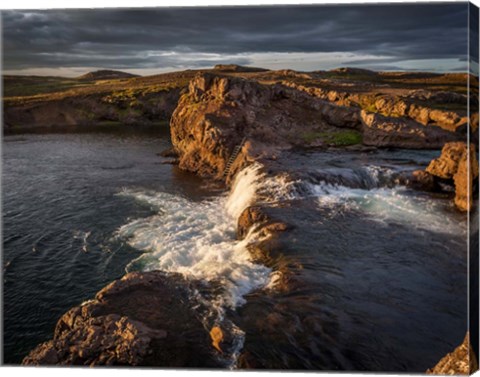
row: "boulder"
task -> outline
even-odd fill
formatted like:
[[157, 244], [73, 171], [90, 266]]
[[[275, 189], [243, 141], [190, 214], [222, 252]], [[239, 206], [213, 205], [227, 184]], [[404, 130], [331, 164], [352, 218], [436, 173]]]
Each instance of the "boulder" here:
[[455, 187], [455, 203], [458, 208], [463, 211], [469, 211], [472, 206], [472, 191], [479, 174], [478, 162], [476, 156], [475, 146], [472, 143], [468, 149], [466, 142], [453, 142], [445, 144], [440, 157], [431, 161], [431, 162], [425, 171], [431, 175], [443, 179], [453, 180]]
[[24, 358], [23, 365], [113, 365], [179, 367], [220, 367], [219, 363], [214, 359], [209, 335], [190, 304], [191, 296], [189, 283], [178, 275], [166, 275], [157, 271], [152, 272], [132, 272], [110, 284], [97, 293], [94, 299], [70, 310], [60, 318], [55, 329], [53, 339], [39, 345]]
[[443, 375], [469, 375], [478, 370], [478, 362], [471, 346], [469, 333], [468, 331], [462, 343], [454, 351], [448, 354], [440, 360], [436, 366], [427, 370], [426, 374]]
[[267, 213], [268, 209], [267, 207], [255, 206], [250, 206], [244, 210], [238, 219], [237, 228], [237, 239], [244, 239], [250, 230], [255, 226], [257, 231], [262, 235], [272, 234], [291, 229], [291, 226], [282, 221], [275, 219]]
[[423, 170], [415, 170], [411, 175], [408, 180], [408, 186], [418, 190], [427, 191], [431, 192], [436, 191], [438, 186], [434, 176], [427, 172]]
[[459, 163], [466, 149], [466, 144], [463, 142], [452, 142], [444, 145], [442, 149], [441, 155], [439, 158], [432, 160], [425, 171], [434, 176], [445, 179], [452, 179], [456, 172], [457, 172]]
[[478, 162], [476, 158], [475, 148], [472, 144], [469, 150], [465, 150], [458, 164], [458, 168], [453, 178], [455, 185], [455, 204], [461, 211], [470, 211], [473, 204], [473, 187], [476, 186], [474, 182], [478, 177]]

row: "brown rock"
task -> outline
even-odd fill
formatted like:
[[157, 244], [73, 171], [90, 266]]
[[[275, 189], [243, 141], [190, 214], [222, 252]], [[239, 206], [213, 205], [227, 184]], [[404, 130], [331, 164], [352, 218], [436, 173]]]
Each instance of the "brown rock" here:
[[56, 326], [53, 339], [36, 347], [23, 361], [23, 365], [49, 365], [53, 364], [76, 365], [134, 365], [170, 367], [214, 367], [219, 366], [212, 354], [208, 351], [209, 336], [189, 303], [191, 294], [188, 283], [178, 275], [166, 275], [158, 271], [141, 273], [130, 273], [110, 284], [97, 293], [95, 299], [70, 310], [61, 317]]
[[476, 159], [475, 147], [472, 144], [469, 151], [465, 150], [458, 164], [458, 168], [453, 178], [455, 185], [455, 204], [461, 211], [471, 211], [473, 201], [472, 192], [474, 184], [474, 179], [478, 178], [478, 163]]
[[180, 157], [180, 168], [205, 176], [221, 179], [231, 156], [245, 137], [251, 146], [240, 161], [248, 161], [256, 157], [248, 154], [257, 149], [255, 145], [273, 146], [277, 148], [289, 148], [293, 145], [303, 145], [306, 141], [300, 136], [313, 131], [327, 131], [339, 127], [359, 128], [360, 124], [358, 109], [338, 106], [310, 95], [302, 91], [279, 84], [266, 85], [253, 81], [239, 78], [208, 74], [197, 75], [189, 84], [189, 91], [181, 97], [171, 120], [171, 130], [172, 142]]
[[212, 340], [212, 344], [214, 348], [218, 350], [219, 352], [223, 352], [220, 346], [220, 344], [223, 340], [224, 337], [221, 328], [217, 326], [215, 326], [211, 329], [210, 334], [210, 336]]
[[478, 363], [474, 353], [470, 344], [470, 339], [468, 331], [463, 342], [452, 352], [443, 357], [434, 368], [427, 370], [426, 374], [443, 375], [469, 375], [478, 370]]
[[429, 117], [430, 121], [438, 125], [443, 128], [448, 130], [455, 131], [459, 127], [467, 123], [468, 121], [468, 117], [460, 117], [457, 113], [448, 111], [436, 110], [431, 110], [429, 113]]
[[450, 179], [454, 176], [458, 169], [458, 165], [463, 155], [467, 145], [463, 142], [452, 142], [444, 145], [442, 149], [441, 155], [438, 159], [433, 159], [425, 171], [437, 177], [445, 179]]
[[454, 143], [448, 143], [444, 146], [440, 157], [432, 161], [427, 168], [426, 172], [436, 177], [444, 179], [453, 179], [455, 186], [455, 203], [458, 208], [463, 211], [469, 211], [472, 206], [472, 193], [474, 185], [474, 181], [478, 178], [479, 173], [478, 164], [476, 157], [475, 147], [472, 143], [468, 149], [466, 142], [456, 142]]
[[437, 187], [437, 184], [434, 176], [427, 172], [422, 170], [417, 170], [412, 173], [409, 182], [409, 186], [415, 189], [426, 191], [436, 191]]
[[237, 239], [243, 239], [247, 235], [251, 227], [255, 225], [255, 224], [259, 224], [264, 223], [270, 220], [267, 214], [263, 211], [261, 207], [257, 206], [252, 206], [245, 209], [242, 213], [238, 219], [237, 228]]
[[449, 141], [456, 140], [463, 137], [460, 135], [435, 126], [425, 126], [413, 120], [407, 118], [387, 117], [379, 114], [362, 111], [361, 116], [363, 127], [363, 144], [380, 147], [392, 147], [418, 149], [435, 149], [439, 148]]

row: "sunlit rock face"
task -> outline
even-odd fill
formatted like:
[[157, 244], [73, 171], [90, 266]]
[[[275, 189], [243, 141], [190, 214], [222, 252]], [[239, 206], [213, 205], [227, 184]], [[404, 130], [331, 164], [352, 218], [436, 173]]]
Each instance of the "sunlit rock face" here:
[[364, 144], [380, 147], [396, 147], [412, 149], [438, 149], [442, 147], [445, 142], [464, 139], [464, 135], [446, 130], [438, 126], [426, 126], [408, 117], [389, 117], [376, 113], [370, 113], [362, 110], [361, 116], [363, 127], [363, 140]]
[[478, 370], [478, 362], [471, 346], [469, 333], [468, 331], [462, 343], [450, 353], [443, 357], [436, 366], [428, 370], [426, 374], [441, 375], [469, 375]]
[[453, 180], [455, 187], [455, 204], [457, 208], [463, 211], [469, 211], [472, 207], [472, 192], [475, 181], [479, 174], [478, 163], [476, 157], [475, 146], [471, 143], [469, 148], [465, 142], [455, 142], [453, 143], [448, 143], [443, 147], [441, 156], [430, 163], [425, 172], [442, 179]]
[[[345, 128], [356, 130], [362, 134], [364, 144], [369, 146], [426, 149], [439, 149], [447, 142], [465, 139], [464, 127], [466, 120], [455, 113], [443, 112], [412, 105], [406, 100], [386, 96], [371, 98], [329, 92], [316, 88], [308, 88], [288, 82], [265, 84], [258, 81], [212, 73], [201, 73], [191, 80], [188, 91], [182, 95], [171, 119], [171, 133], [173, 145], [180, 156], [180, 168], [205, 176], [221, 179], [236, 146], [241, 145], [245, 137], [251, 147], [242, 151], [236, 165], [239, 170], [251, 159], [260, 154], [268, 156], [275, 151], [291, 147], [322, 146], [322, 140], [311, 143], [311, 136], [332, 133]], [[362, 110], [362, 106], [375, 106], [375, 112]], [[373, 103], [360, 103], [367, 98]]]
[[269, 155], [269, 147], [275, 150], [305, 144], [302, 135], [309, 131], [328, 131], [335, 127], [360, 128], [360, 122], [357, 109], [338, 106], [311, 96], [304, 92], [277, 84], [273, 85], [264, 85], [257, 82], [238, 78], [220, 76], [203, 73], [190, 82], [188, 93], [182, 96], [171, 120], [171, 134], [173, 144], [180, 156], [180, 168], [206, 176], [221, 178], [230, 157], [235, 147], [240, 144], [245, 137], [252, 143], [247, 155], [251, 157], [256, 154], [257, 147], [262, 144], [261, 153]]

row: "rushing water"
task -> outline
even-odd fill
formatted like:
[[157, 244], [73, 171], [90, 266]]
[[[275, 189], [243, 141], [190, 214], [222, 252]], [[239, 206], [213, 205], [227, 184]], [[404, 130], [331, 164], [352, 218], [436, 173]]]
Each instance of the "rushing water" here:
[[[158, 269], [209, 282], [211, 290], [200, 297], [212, 310], [204, 315], [205, 326], [219, 325], [234, 338], [225, 354], [227, 365], [234, 365], [240, 352], [249, 365], [261, 368], [295, 368], [425, 371], [462, 339], [466, 330], [467, 296], [466, 218], [455, 211], [447, 197], [415, 192], [398, 184], [397, 174], [423, 166], [434, 156], [430, 152], [390, 151], [371, 153], [291, 153], [271, 167], [268, 176], [259, 163], [249, 167], [239, 174], [229, 194], [164, 162], [156, 153], [168, 147], [168, 136], [156, 133], [97, 133], [93, 134], [21, 135], [5, 137], [3, 146], [4, 328], [5, 363], [17, 363], [33, 346], [51, 337], [55, 322], [69, 308], [89, 298], [104, 285], [127, 271]], [[270, 203], [272, 213], [295, 227], [278, 238], [268, 266], [252, 262], [247, 246], [260, 238], [253, 230], [243, 241], [235, 241], [236, 220], [243, 209], [255, 200]], [[288, 265], [293, 278], [288, 290], [276, 289], [277, 265]]]

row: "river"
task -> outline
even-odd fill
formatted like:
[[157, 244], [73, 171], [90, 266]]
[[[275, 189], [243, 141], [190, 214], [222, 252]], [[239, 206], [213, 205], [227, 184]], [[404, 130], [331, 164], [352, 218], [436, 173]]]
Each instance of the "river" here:
[[[4, 362], [16, 365], [36, 345], [51, 338], [57, 319], [71, 307], [91, 298], [106, 284], [132, 270], [158, 270], [181, 273], [190, 278], [208, 282], [211, 291], [202, 293], [212, 309], [204, 314], [207, 326], [220, 323], [234, 338], [229, 353], [234, 367], [239, 355], [253, 367], [266, 368], [395, 371], [423, 372], [463, 340], [467, 327], [467, 217], [456, 212], [449, 197], [412, 191], [401, 185], [396, 176], [402, 172], [425, 166], [438, 152], [409, 151], [339, 152], [291, 152], [271, 164], [269, 175], [260, 163], [249, 167], [239, 174], [231, 192], [167, 163], [157, 154], [170, 146], [168, 132], [158, 131], [142, 132], [125, 130], [112, 132], [5, 135], [3, 142], [3, 173]], [[276, 239], [277, 250], [268, 266], [252, 261], [247, 246], [259, 236], [252, 231], [243, 242], [235, 239], [237, 217], [246, 206], [259, 199], [267, 203], [277, 216], [294, 227]], [[276, 265], [287, 265], [293, 277], [290, 290], [275, 289]]]

